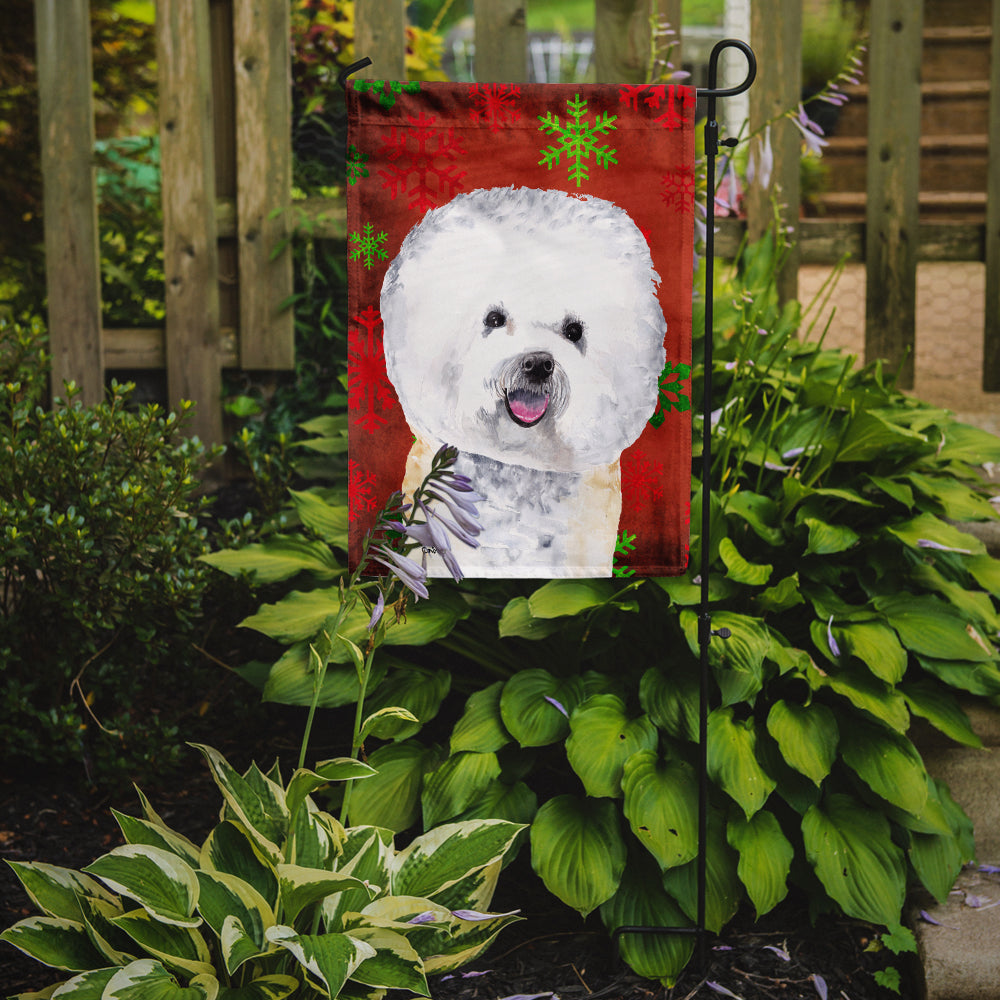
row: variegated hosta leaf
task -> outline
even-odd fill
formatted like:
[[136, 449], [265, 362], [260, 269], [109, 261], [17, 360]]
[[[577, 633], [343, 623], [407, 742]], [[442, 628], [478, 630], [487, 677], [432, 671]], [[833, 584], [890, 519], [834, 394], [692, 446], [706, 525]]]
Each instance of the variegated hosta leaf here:
[[71, 978], [60, 985], [51, 993], [52, 987], [42, 993], [20, 994], [10, 1000], [29, 1000], [33, 998], [52, 997], [58, 1000], [101, 1000], [106, 986], [119, 970], [118, 966], [87, 971]]
[[882, 813], [865, 806], [848, 795], [836, 793], [829, 796], [821, 803], [810, 808], [803, 819], [802, 827], [806, 856], [826, 890], [848, 916], [883, 925], [892, 925], [899, 922], [905, 891], [905, 866], [901, 849], [893, 843], [888, 822]]
[[294, 815], [307, 797], [320, 788], [333, 781], [351, 780], [372, 777], [377, 773], [373, 767], [353, 758], [335, 758], [317, 764], [313, 770], [303, 768], [297, 769], [289, 782], [285, 795], [286, 806], [289, 813]]
[[622, 784], [624, 795], [623, 811], [636, 837], [657, 861], [662, 870], [686, 863], [696, 856], [698, 851], [697, 782], [691, 766], [678, 760], [661, 761], [653, 750], [647, 750], [635, 754], [625, 762]]
[[269, 941], [289, 951], [311, 978], [327, 990], [330, 996], [337, 996], [347, 980], [364, 960], [375, 957], [375, 949], [367, 943], [343, 933], [333, 933], [318, 935], [298, 935], [290, 926], [276, 925], [266, 932]]
[[219, 984], [213, 975], [200, 975], [191, 980], [187, 987], [180, 986], [174, 976], [158, 962], [150, 959], [141, 959], [116, 972], [105, 988], [101, 1000], [216, 1000], [219, 993]]
[[769, 811], [761, 810], [748, 820], [740, 815], [730, 820], [727, 830], [728, 843], [740, 853], [737, 872], [759, 917], [768, 912], [788, 894], [787, 879], [795, 850], [783, 833], [775, 816]]
[[64, 918], [41, 916], [33, 916], [20, 921], [0, 933], [0, 941], [5, 941], [42, 963], [55, 968], [74, 972], [97, 968], [105, 965], [105, 960], [95, 949], [82, 923]]
[[[242, 937], [249, 938], [256, 954], [266, 950], [265, 929], [275, 923], [275, 916], [270, 905], [250, 884], [226, 873], [198, 871], [200, 894], [198, 908], [207, 923], [221, 940], [227, 920], [237, 920]], [[231, 975], [248, 956], [245, 947], [240, 944], [240, 960], [231, 965], [232, 948], [226, 949], [227, 970]], [[233, 939], [235, 929], [230, 929], [229, 936]]]
[[206, 871], [217, 871], [232, 875], [251, 885], [273, 907], [277, 906], [278, 890], [277, 876], [273, 866], [250, 836], [243, 825], [232, 821], [224, 821], [215, 827], [201, 847], [200, 868]]
[[300, 985], [300, 980], [291, 976], [280, 974], [273, 974], [259, 977], [244, 985], [237, 987], [222, 988], [217, 1000], [283, 1000], [293, 995]]
[[198, 880], [192, 867], [171, 851], [142, 844], [127, 844], [114, 849], [83, 870], [97, 876], [113, 891], [136, 901], [154, 918], [164, 923], [185, 927], [196, 927], [202, 921], [195, 913], [199, 891]]
[[120, 902], [110, 903], [103, 899], [87, 896], [80, 899], [85, 924], [92, 942], [105, 958], [105, 964], [123, 966], [139, 957], [139, 951], [134, 942], [113, 923], [115, 918], [122, 915], [124, 911]]
[[478, 958], [489, 946], [504, 927], [521, 919], [517, 912], [498, 914], [478, 914], [475, 919], [465, 919], [462, 915], [469, 911], [452, 910], [454, 921], [449, 932], [440, 932], [438, 941], [424, 957], [424, 969], [427, 974], [439, 974], [455, 970]]
[[317, 809], [311, 799], [307, 799], [303, 807], [298, 809], [293, 818], [289, 839], [285, 846], [286, 859], [291, 863], [311, 868], [328, 869], [334, 868], [344, 839], [344, 829], [334, 817]]
[[421, 797], [424, 826], [429, 828], [448, 820], [452, 820], [481, 796], [489, 785], [499, 777], [501, 770], [496, 754], [491, 752], [462, 752], [449, 756], [437, 769], [426, 776]]
[[740, 722], [734, 719], [732, 706], [713, 710], [708, 719], [707, 767], [710, 778], [733, 798], [741, 807], [748, 818], [762, 807], [767, 798], [776, 786], [776, 782], [765, 772], [758, 762], [756, 754], [756, 734], [752, 717]]
[[349, 889], [360, 889], [369, 893], [369, 899], [374, 895], [374, 891], [365, 886], [362, 880], [336, 871], [326, 871], [293, 865], [279, 864], [277, 868], [279, 879], [282, 909], [285, 919], [293, 921], [305, 907], [317, 902], [333, 894]]
[[463, 715], [454, 726], [450, 743], [450, 750], [452, 754], [462, 751], [495, 752], [510, 742], [511, 736], [503, 725], [500, 708], [500, 696], [504, 685], [502, 681], [498, 681], [473, 694], [467, 699]]
[[497, 886], [500, 873], [506, 858], [498, 859], [492, 863], [476, 870], [435, 894], [434, 900], [452, 911], [464, 908], [485, 911], [489, 909]]
[[228, 807], [239, 821], [244, 825], [271, 863], [277, 863], [281, 854], [279, 846], [286, 834], [289, 817], [283, 788], [253, 769], [246, 776], [242, 776], [231, 767], [222, 755], [212, 748], [204, 745], [194, 744], [203, 754], [208, 762], [215, 781]]
[[850, 738], [843, 741], [841, 753], [845, 762], [878, 795], [907, 812], [917, 815], [921, 813], [927, 800], [928, 790], [927, 774], [920, 755], [907, 737], [856, 718], [851, 725]]
[[135, 818], [111, 809], [127, 843], [140, 844], [157, 847], [175, 854], [192, 867], [197, 866], [200, 852], [198, 847], [186, 837], [160, 824], [147, 820]]
[[506, 730], [524, 747], [548, 745], [564, 738], [569, 730], [569, 716], [584, 696], [583, 684], [579, 676], [561, 679], [542, 669], [529, 669], [518, 672], [505, 683], [500, 699], [501, 717]]
[[826, 706], [818, 702], [803, 705], [778, 699], [772, 706], [766, 722], [768, 731], [778, 744], [783, 758], [792, 767], [809, 778], [818, 786], [830, 772], [835, 758], [839, 737], [839, 731], [833, 712]]
[[606, 799], [581, 799], [568, 794], [551, 798], [541, 806], [532, 825], [530, 834], [532, 866], [552, 893], [585, 916], [614, 894], [619, 885], [626, 861], [626, 848], [620, 829], [616, 804]]
[[385, 892], [389, 886], [392, 848], [391, 832], [372, 827], [353, 827], [348, 830], [337, 868], [341, 874], [353, 876], [365, 884], [366, 888], [348, 889], [326, 898], [322, 902], [324, 925], [327, 930], [342, 930], [342, 916], [348, 912], [358, 912], [368, 905], [371, 899], [371, 892]]
[[658, 731], [650, 718], [645, 715], [629, 720], [625, 710], [625, 703], [615, 695], [593, 695], [576, 708], [571, 715], [570, 724], [571, 733], [566, 742], [566, 753], [570, 765], [581, 780], [588, 796], [618, 798], [622, 793], [621, 788], [623, 767], [627, 759], [639, 750], [654, 750], [658, 741]]
[[363, 961], [351, 975], [351, 979], [368, 986], [390, 989], [404, 989], [422, 996], [430, 996], [421, 957], [403, 935], [389, 929], [369, 926], [360, 926], [350, 932], [352, 938], [363, 941], [375, 949], [375, 955]]
[[182, 970], [189, 975], [209, 974], [213, 972], [210, 952], [202, 935], [194, 929], [160, 922], [149, 915], [145, 910], [138, 909], [113, 918], [112, 923], [123, 931], [148, 953], [161, 960], [168, 967]]
[[391, 891], [396, 894], [421, 896], [431, 898], [467, 876], [500, 860], [510, 848], [522, 826], [501, 820], [482, 820], [446, 824], [419, 836], [394, 858], [391, 879]]
[[[674, 900], [663, 889], [655, 863], [638, 855], [630, 859], [616, 893], [600, 907], [600, 915], [607, 930], [613, 933], [618, 927], [690, 927], [692, 923]], [[635, 972], [642, 976], [657, 980], [669, 987], [688, 963], [693, 952], [694, 936], [690, 934], [626, 934], [619, 936], [619, 950], [622, 957]]]
[[79, 900], [80, 896], [89, 896], [113, 903], [117, 900], [96, 879], [75, 870], [38, 862], [8, 861], [9, 865], [32, 901], [45, 915], [79, 921], [83, 916]]

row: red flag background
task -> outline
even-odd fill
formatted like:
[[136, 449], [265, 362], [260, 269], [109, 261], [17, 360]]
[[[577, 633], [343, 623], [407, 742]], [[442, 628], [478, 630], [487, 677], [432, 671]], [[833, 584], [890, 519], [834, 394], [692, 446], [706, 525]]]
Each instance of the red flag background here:
[[[410, 456], [409, 484], [442, 442], [458, 447], [475, 486], [485, 497], [480, 551], [455, 543], [455, 553], [467, 576], [540, 577], [679, 574], [687, 567], [690, 485], [690, 371], [694, 177], [694, 90], [674, 85], [523, 85], [353, 81], [348, 87], [348, 202], [350, 481], [351, 566], [360, 558], [362, 540], [389, 496], [402, 487]], [[444, 575], [431, 556], [429, 574]]]

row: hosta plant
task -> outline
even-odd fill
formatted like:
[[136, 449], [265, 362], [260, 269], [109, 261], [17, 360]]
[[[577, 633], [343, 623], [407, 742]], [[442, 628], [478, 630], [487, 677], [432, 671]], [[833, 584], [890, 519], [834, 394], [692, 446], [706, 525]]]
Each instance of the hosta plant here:
[[142, 819], [115, 813], [126, 841], [79, 872], [43, 863], [10, 863], [40, 913], [6, 929], [0, 938], [64, 974], [63, 983], [35, 996], [83, 1000], [277, 1000], [285, 997], [378, 998], [397, 988], [428, 997], [427, 975], [454, 969], [478, 955], [517, 914], [488, 912], [502, 861], [522, 827], [500, 820], [446, 824], [397, 850], [391, 831], [373, 826], [345, 827], [317, 806], [311, 795], [332, 781], [369, 779], [374, 770], [353, 758], [340, 758], [297, 770], [286, 784], [275, 767], [266, 773], [254, 765], [241, 775], [215, 750], [201, 746], [224, 802], [219, 822], [200, 846], [167, 826], [141, 794]]

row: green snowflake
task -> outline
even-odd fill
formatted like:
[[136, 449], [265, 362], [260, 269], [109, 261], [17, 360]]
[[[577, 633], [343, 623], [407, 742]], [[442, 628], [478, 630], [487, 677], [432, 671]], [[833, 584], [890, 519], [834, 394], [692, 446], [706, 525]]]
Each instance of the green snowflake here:
[[347, 151], [346, 164], [347, 179], [349, 184], [352, 185], [362, 178], [369, 177], [369, 168], [365, 165], [369, 159], [369, 154], [362, 153], [355, 145], [350, 144]]
[[617, 129], [614, 123], [618, 115], [609, 116], [607, 112], [596, 115], [592, 125], [584, 118], [587, 113], [587, 100], [581, 100], [577, 94], [573, 100], [567, 99], [568, 116], [566, 122], [560, 122], [559, 116], [548, 113], [544, 116], [539, 116], [539, 130], [548, 135], [557, 136], [560, 143], [543, 148], [539, 165], [544, 165], [550, 170], [559, 165], [564, 152], [567, 156], [567, 166], [569, 177], [579, 187], [589, 177], [587, 161], [593, 156], [597, 164], [605, 169], [612, 164], [617, 164], [616, 151], [608, 145], [598, 146], [598, 139]]
[[664, 421], [667, 412], [673, 410], [684, 412], [691, 409], [691, 400], [689, 395], [683, 387], [682, 382], [690, 377], [691, 371], [691, 366], [686, 364], [679, 364], [675, 365], [668, 361], [665, 366], [658, 381], [659, 389], [657, 408], [649, 422], [654, 428], [658, 428]]
[[[635, 549], [635, 544], [636, 534], [630, 534], [623, 530], [618, 534], [614, 554], [615, 558], [627, 559]], [[635, 575], [635, 571], [627, 565], [621, 565], [615, 564], [613, 567], [613, 577], [629, 577]]]
[[370, 222], [364, 226], [364, 236], [356, 232], [349, 235], [349, 243], [356, 245], [350, 252], [350, 258], [353, 262], [363, 258], [364, 267], [371, 269], [374, 265], [375, 260], [386, 260], [388, 255], [381, 245], [387, 238], [386, 232], [381, 232], [376, 236], [373, 232], [373, 226]]
[[415, 94], [420, 91], [420, 81], [405, 82], [376, 80], [361, 80], [354, 82], [354, 89], [359, 93], [370, 92], [379, 98], [379, 104], [386, 109], [393, 108], [398, 94], [403, 93]]

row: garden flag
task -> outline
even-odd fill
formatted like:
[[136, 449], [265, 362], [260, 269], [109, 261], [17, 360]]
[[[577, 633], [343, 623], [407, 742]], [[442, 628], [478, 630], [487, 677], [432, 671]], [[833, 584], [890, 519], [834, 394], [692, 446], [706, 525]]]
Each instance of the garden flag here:
[[[694, 90], [676, 85], [524, 85], [352, 81], [348, 86], [349, 490], [352, 567], [382, 505], [399, 488], [411, 496], [445, 443], [460, 450], [455, 471], [467, 475], [481, 497], [479, 548], [456, 544], [455, 556], [467, 576], [556, 578], [679, 574], [687, 564], [691, 475], [690, 369], [694, 178]], [[425, 550], [429, 576], [447, 574], [440, 556]]]

